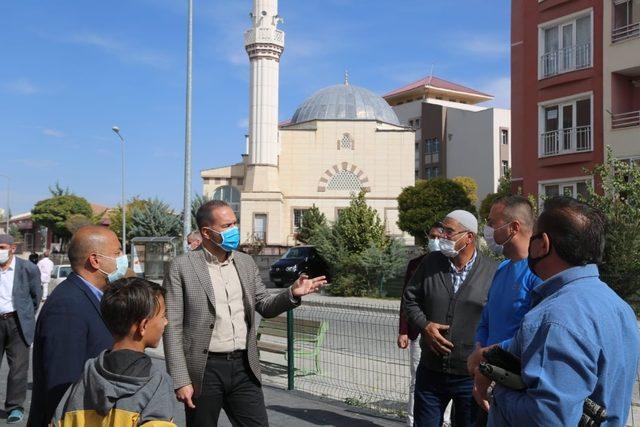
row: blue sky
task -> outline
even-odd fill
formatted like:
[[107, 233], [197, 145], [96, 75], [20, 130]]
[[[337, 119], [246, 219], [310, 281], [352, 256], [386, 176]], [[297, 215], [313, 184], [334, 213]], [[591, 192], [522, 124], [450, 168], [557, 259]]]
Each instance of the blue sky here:
[[[0, 4], [0, 35], [0, 151], [3, 159], [0, 174], [12, 176], [12, 213], [29, 211], [35, 202], [48, 197], [48, 186], [57, 182], [91, 201], [112, 206], [120, 201], [120, 145], [110, 127], [118, 124], [126, 140], [127, 194], [161, 198], [178, 209], [182, 200], [185, 90], [186, 0], [114, 0], [99, 2], [22, 0]], [[434, 75], [496, 95], [495, 106], [509, 107], [509, 0], [398, 0], [280, 0], [280, 14], [284, 17], [287, 42], [281, 63], [280, 100], [280, 119], [289, 118], [301, 102], [317, 90], [342, 81], [345, 68], [349, 70], [351, 82], [381, 94], [429, 74], [433, 65]], [[252, 0], [195, 0], [193, 127], [193, 191], [202, 193], [199, 170], [238, 162], [243, 151], [248, 112], [248, 60], [243, 47], [242, 32], [248, 28]], [[6, 184], [0, 179], [0, 205], [4, 207]]]

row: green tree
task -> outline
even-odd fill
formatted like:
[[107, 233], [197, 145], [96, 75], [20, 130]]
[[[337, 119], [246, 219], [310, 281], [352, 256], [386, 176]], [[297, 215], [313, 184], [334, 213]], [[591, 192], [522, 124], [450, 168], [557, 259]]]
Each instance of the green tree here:
[[464, 190], [472, 204], [476, 204], [478, 200], [477, 192], [478, 186], [476, 182], [473, 178], [465, 176], [459, 176], [451, 179], [462, 186]]
[[75, 195], [69, 194], [57, 196], [38, 202], [31, 211], [33, 221], [40, 225], [50, 228], [56, 236], [66, 238], [70, 237], [71, 233], [67, 228], [66, 222], [72, 215], [82, 215], [90, 219], [93, 214], [91, 207], [87, 200]]
[[602, 280], [606, 283], [621, 297], [631, 302], [638, 309], [640, 282], [640, 169], [624, 161], [617, 160], [608, 146], [606, 161], [589, 172], [594, 178], [596, 182], [602, 183], [602, 193], [598, 192], [591, 187], [586, 201], [603, 212], [606, 222], [606, 241], [603, 261], [599, 267]]
[[205, 195], [195, 194], [191, 202], [191, 230], [197, 230], [196, 214], [199, 208], [204, 204], [212, 199]]
[[[137, 210], [140, 210], [144, 208], [150, 203], [149, 200], [143, 199], [137, 196], [135, 196], [129, 200], [126, 206], [126, 222], [127, 238], [128, 240], [135, 236], [132, 235], [133, 218], [132, 220], [133, 213]], [[110, 222], [109, 228], [117, 235], [118, 239], [122, 240], [122, 208], [120, 204], [115, 208], [110, 210], [108, 214]]]
[[137, 237], [180, 236], [182, 227], [181, 218], [172, 211], [168, 204], [157, 199], [152, 199], [141, 209], [134, 209], [132, 213], [132, 218], [131, 237]]
[[450, 212], [457, 209], [464, 209], [475, 214], [476, 210], [462, 186], [458, 183], [446, 178], [437, 178], [429, 180], [418, 180], [414, 186], [407, 187], [403, 190], [398, 198], [399, 212], [399, 218], [398, 225], [401, 230], [407, 232], [415, 238], [417, 244], [424, 245], [426, 235], [433, 224], [442, 219]]
[[343, 209], [334, 225], [334, 233], [342, 242], [345, 248], [351, 253], [360, 254], [372, 245], [381, 248], [385, 247], [388, 243], [388, 239], [385, 233], [384, 226], [375, 209], [367, 205], [366, 200], [366, 193], [362, 190], [359, 194], [351, 199], [349, 207]]
[[65, 222], [65, 226], [69, 233], [73, 234], [80, 228], [84, 226], [93, 224], [97, 223], [93, 219], [81, 214], [74, 214], [69, 217]]
[[52, 197], [63, 196], [71, 195], [73, 194], [69, 189], [69, 187], [64, 188], [60, 185], [58, 181], [57, 180], [54, 186], [49, 186], [48, 188], [50, 193]]
[[301, 224], [296, 237], [297, 240], [303, 243], [309, 243], [310, 239], [314, 232], [317, 227], [326, 226], [327, 222], [326, 217], [314, 204], [311, 209], [309, 209], [302, 214]]

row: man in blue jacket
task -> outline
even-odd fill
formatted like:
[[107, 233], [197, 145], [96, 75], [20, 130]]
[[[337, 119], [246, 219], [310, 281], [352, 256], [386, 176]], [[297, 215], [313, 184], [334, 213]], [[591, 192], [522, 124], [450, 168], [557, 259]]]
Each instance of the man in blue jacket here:
[[85, 226], [78, 230], [71, 240], [68, 253], [73, 273], [52, 292], [45, 303], [37, 320], [33, 354], [33, 391], [28, 426], [33, 427], [43, 427], [48, 425], [59, 402], [69, 386], [79, 379], [86, 361], [112, 346], [113, 339], [102, 318], [100, 311], [100, 301], [105, 285], [124, 276], [128, 266], [127, 258], [122, 254], [117, 236], [107, 228], [100, 226]]
[[489, 414], [489, 426], [577, 426], [583, 412], [583, 403], [588, 397], [607, 410], [606, 426], [625, 426], [631, 401], [632, 390], [635, 380], [640, 344], [636, 317], [632, 309], [605, 284], [600, 279], [596, 263], [601, 262], [605, 246], [604, 220], [601, 214], [590, 206], [568, 197], [557, 197], [546, 201], [530, 241], [528, 261], [532, 271], [545, 281], [531, 291], [532, 308], [526, 315], [508, 350], [522, 360], [521, 375], [527, 389], [518, 392], [498, 385], [495, 391]]

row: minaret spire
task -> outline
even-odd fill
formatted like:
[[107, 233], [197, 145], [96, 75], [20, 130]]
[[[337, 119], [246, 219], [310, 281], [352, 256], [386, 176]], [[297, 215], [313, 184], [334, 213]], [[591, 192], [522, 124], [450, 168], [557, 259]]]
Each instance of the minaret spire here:
[[344, 76], [344, 85], [349, 85], [349, 73], [348, 69], [345, 69]]
[[276, 27], [282, 21], [278, 13], [278, 0], [253, 0], [253, 8], [250, 14], [252, 28], [245, 32], [245, 47], [250, 59], [250, 100], [249, 123], [249, 160], [248, 165], [265, 165], [276, 166], [279, 152], [278, 137], [279, 79], [279, 61], [284, 49], [284, 32]]

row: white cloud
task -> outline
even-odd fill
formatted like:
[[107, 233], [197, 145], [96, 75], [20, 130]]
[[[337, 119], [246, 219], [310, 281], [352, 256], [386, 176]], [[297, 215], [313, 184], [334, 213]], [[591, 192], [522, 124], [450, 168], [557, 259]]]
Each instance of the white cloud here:
[[487, 104], [496, 107], [510, 109], [511, 99], [511, 81], [509, 77], [499, 77], [485, 83], [479, 90], [494, 96], [496, 98]]
[[496, 58], [503, 58], [508, 56], [510, 52], [510, 40], [506, 37], [502, 38], [496, 35], [481, 35], [466, 33], [452, 35], [450, 39], [452, 48], [460, 50], [463, 53], [467, 53], [476, 56]]
[[17, 94], [24, 95], [32, 95], [37, 93], [40, 91], [38, 87], [26, 78], [19, 78], [19, 79], [12, 81], [4, 83], [2, 87], [5, 91]]
[[171, 62], [170, 58], [164, 53], [128, 44], [114, 38], [99, 34], [86, 32], [75, 34], [65, 39], [66, 42], [79, 45], [90, 46], [97, 48], [118, 58], [125, 62], [142, 64], [160, 68], [167, 67]]
[[44, 128], [42, 131], [43, 134], [47, 136], [50, 136], [58, 138], [64, 137], [65, 135], [64, 133], [56, 129]]

